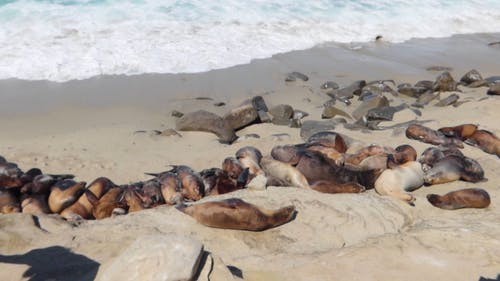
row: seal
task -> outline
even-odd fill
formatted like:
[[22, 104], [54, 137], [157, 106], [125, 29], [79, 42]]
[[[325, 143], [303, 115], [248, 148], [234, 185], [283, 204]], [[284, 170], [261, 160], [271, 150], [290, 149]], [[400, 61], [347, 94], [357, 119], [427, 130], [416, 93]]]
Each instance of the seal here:
[[123, 186], [123, 188], [125, 188], [124, 196], [124, 200], [128, 209], [128, 213], [139, 211], [146, 209], [143, 205], [143, 203], [138, 194], [138, 192], [134, 186], [133, 185], [129, 185], [127, 186]]
[[[61, 212], [61, 216], [67, 220], [92, 219], [92, 212], [93, 204], [89, 201], [87, 196], [80, 196], [77, 201], [70, 206], [66, 208]], [[87, 190], [91, 192], [99, 199], [111, 188], [116, 186], [112, 181], [105, 177], [101, 177], [96, 179], [88, 186]]]
[[[43, 174], [39, 169], [33, 168], [35, 169], [31, 169], [23, 175], [23, 182], [26, 182], [21, 189], [21, 192], [27, 194], [44, 194], [48, 195], [52, 186], [58, 181], [66, 179], [73, 179], [75, 175], [69, 174], [54, 175], [50, 174]], [[38, 175], [38, 171], [40, 172]]]
[[169, 172], [160, 176], [159, 178], [161, 193], [164, 199], [166, 204], [171, 205], [177, 204], [178, 202], [182, 202], [183, 198], [181, 191], [182, 187], [177, 175], [171, 172]]
[[49, 214], [50, 212], [49, 205], [48, 207], [47, 200], [47, 195], [43, 194], [36, 194], [27, 196], [23, 199], [22, 200], [21, 205], [22, 209], [22, 213], [37, 214]]
[[4, 159], [3, 163], [0, 163], [0, 186], [7, 188], [12, 188], [19, 187], [23, 185], [23, 183], [21, 179], [23, 173], [21, 169], [19, 168], [17, 164], [9, 162], [8, 162]]
[[477, 130], [465, 140], [465, 143], [479, 148], [487, 153], [497, 155], [495, 156], [500, 157], [500, 139], [491, 132], [484, 130]]
[[306, 151], [300, 160], [296, 167], [305, 177], [310, 185], [317, 181], [324, 180], [342, 184], [351, 182], [358, 183], [368, 189], [373, 188], [375, 181], [382, 171], [377, 169], [371, 170], [364, 170], [359, 168], [347, 166], [340, 166], [320, 153], [315, 151]]
[[169, 165], [173, 167], [171, 170], [165, 172], [159, 173], [147, 173], [145, 174], [154, 176], [158, 178], [165, 174], [170, 173], [174, 173], [178, 178], [180, 182], [181, 189], [181, 193], [184, 199], [192, 201], [196, 201], [202, 198], [205, 194], [205, 187], [202, 179], [199, 174], [189, 167], [182, 165]]
[[89, 201], [93, 205], [92, 212], [92, 216], [96, 219], [102, 219], [110, 217], [116, 214], [123, 213], [123, 210], [126, 209], [126, 205], [124, 201], [124, 191], [121, 187], [115, 186], [117, 187], [112, 187], [109, 191], [104, 194], [100, 199], [88, 189], [85, 191], [85, 195]]
[[392, 152], [392, 150], [379, 145], [370, 145], [361, 149], [356, 153], [355, 154], [345, 155], [345, 163], [358, 166], [363, 160], [371, 156], [376, 155], [387, 155], [388, 152]]
[[303, 145], [285, 145], [283, 146], [277, 146], [273, 147], [271, 151], [271, 155], [275, 160], [292, 165], [297, 165], [302, 155], [304, 150]]
[[21, 212], [21, 208], [19, 204], [19, 201], [14, 191], [14, 190], [4, 188], [6, 187], [0, 187], [0, 213], [6, 214], [10, 213]]
[[412, 205], [415, 200], [415, 197], [407, 192], [415, 190], [422, 186], [424, 182], [423, 178], [424, 174], [420, 163], [415, 161], [411, 161], [393, 168], [383, 171], [375, 183], [375, 190], [381, 195], [387, 195], [404, 201]]
[[165, 204], [165, 202], [161, 192], [160, 184], [157, 179], [152, 179], [154, 180], [149, 180], [143, 183], [143, 185], [140, 193], [139, 194], [141, 197], [142, 202], [143, 200], [143, 204], [146, 208], [150, 208]]
[[205, 169], [200, 173], [206, 188], [206, 194], [211, 195], [215, 195], [228, 193], [236, 190], [244, 188], [247, 183], [249, 174], [248, 169], [243, 170], [243, 172], [239, 175], [237, 179], [233, 179], [227, 172], [221, 169], [215, 168]]
[[478, 129], [478, 125], [472, 124], [463, 124], [458, 126], [450, 127], [443, 127], [437, 130], [443, 134], [446, 135], [444, 136], [457, 138], [463, 141], [467, 139], [469, 137]]
[[388, 167], [391, 168], [394, 166], [403, 164], [412, 161], [416, 161], [417, 157], [417, 153], [415, 149], [411, 146], [406, 144], [398, 146], [395, 150], [395, 153], [391, 154], [389, 158], [388, 159]]
[[302, 173], [294, 167], [292, 165], [278, 161], [269, 156], [267, 156], [262, 158], [261, 163], [263, 169], [267, 177], [275, 179], [287, 186], [293, 186], [301, 188], [310, 188], [308, 181]]
[[51, 191], [48, 200], [48, 204], [50, 209], [52, 213], [59, 213], [72, 204], [83, 194], [86, 183], [84, 182], [77, 182], [73, 180], [69, 179], [65, 179], [57, 182], [51, 187]]
[[339, 165], [342, 165], [344, 162], [344, 155], [333, 147], [325, 146], [320, 143], [309, 143], [311, 144], [306, 144], [306, 148], [305, 149], [309, 151], [316, 151], [321, 153], [326, 157], [334, 161]]
[[230, 198], [220, 201], [216, 201], [194, 204], [189, 206], [183, 205], [175, 206], [178, 210], [192, 217], [201, 224], [211, 227], [237, 230], [258, 231], [262, 231], [282, 225], [294, 219], [296, 212], [294, 206], [288, 206], [275, 210], [268, 210], [246, 202], [240, 199], [234, 198]]
[[407, 138], [412, 139], [418, 140], [422, 142], [437, 145], [452, 146], [456, 146], [460, 148], [464, 148], [462, 141], [453, 137], [449, 138], [442, 133], [438, 131], [432, 129], [418, 124], [411, 124], [406, 130], [406, 134]]
[[363, 186], [359, 184], [354, 182], [344, 183], [337, 183], [333, 181], [328, 181], [320, 180], [322, 181], [317, 181], [311, 185], [311, 189], [323, 193], [335, 194], [340, 193], [360, 193], [365, 191], [366, 190]]
[[261, 168], [259, 164], [262, 158], [262, 154], [257, 148], [249, 146], [240, 148], [235, 154], [238, 160], [244, 168], [248, 168], [251, 178], [255, 177], [255, 176], [260, 174], [264, 175], [265, 173]]
[[422, 153], [418, 161], [422, 163], [424, 171], [428, 170], [428, 169], [432, 168], [433, 165], [443, 158], [449, 155], [455, 155], [460, 157], [464, 157], [463, 153], [458, 149], [454, 147], [429, 147]]
[[470, 182], [478, 182], [484, 179], [484, 171], [479, 163], [471, 158], [454, 155], [448, 155], [437, 162], [432, 168], [425, 172], [424, 180], [427, 185], [431, 185], [445, 183], [455, 181], [459, 179]]
[[245, 169], [237, 159], [233, 157], [229, 157], [225, 158], [222, 164], [222, 170], [224, 170], [230, 178], [235, 179], [237, 179], [244, 170]]
[[441, 196], [436, 194], [428, 194], [427, 199], [432, 205], [439, 208], [448, 210], [452, 210], [464, 208], [487, 208], [490, 204], [490, 197], [488, 193], [483, 189], [477, 188], [470, 188], [466, 189], [463, 189], [451, 192]]

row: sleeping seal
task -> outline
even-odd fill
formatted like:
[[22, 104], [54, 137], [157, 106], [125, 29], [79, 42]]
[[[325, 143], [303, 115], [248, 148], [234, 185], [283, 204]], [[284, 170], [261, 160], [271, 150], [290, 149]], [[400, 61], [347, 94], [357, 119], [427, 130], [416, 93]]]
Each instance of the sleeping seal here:
[[412, 191], [417, 189], [423, 185], [424, 181], [423, 179], [424, 175], [421, 164], [415, 161], [411, 161], [384, 171], [375, 182], [375, 189], [379, 194], [391, 196], [409, 203], [412, 204], [415, 200], [414, 196], [407, 192]]
[[443, 209], [449, 210], [453, 210], [463, 208], [487, 208], [490, 204], [490, 197], [488, 193], [483, 189], [477, 188], [469, 188], [467, 189], [463, 189], [451, 192], [441, 196], [436, 194], [431, 194], [427, 195], [427, 200], [434, 206]]

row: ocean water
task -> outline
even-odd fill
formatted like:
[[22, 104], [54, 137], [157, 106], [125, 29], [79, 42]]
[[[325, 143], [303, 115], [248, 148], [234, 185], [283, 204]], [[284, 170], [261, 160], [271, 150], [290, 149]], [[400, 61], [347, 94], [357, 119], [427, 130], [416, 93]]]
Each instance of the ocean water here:
[[500, 0], [315, 0], [307, 1], [285, 0], [220, 0], [216, 1], [190, 0], [0, 0], [0, 79], [11, 78], [60, 81], [83, 79], [102, 74], [125, 74], [199, 72], [248, 63], [253, 59], [269, 57], [277, 53], [310, 48], [326, 42], [361, 42], [372, 41], [376, 35], [383, 35], [386, 41], [401, 42], [412, 38], [445, 37], [460, 33], [500, 32]]

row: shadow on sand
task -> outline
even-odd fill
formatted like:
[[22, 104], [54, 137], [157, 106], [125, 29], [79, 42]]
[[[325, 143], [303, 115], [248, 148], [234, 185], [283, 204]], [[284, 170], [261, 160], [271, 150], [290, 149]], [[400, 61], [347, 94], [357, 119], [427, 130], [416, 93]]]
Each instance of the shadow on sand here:
[[59, 246], [45, 248], [32, 250], [22, 255], [0, 255], [0, 263], [23, 264], [30, 266], [30, 268], [24, 272], [23, 277], [31, 281], [54, 280], [67, 280], [90, 281], [94, 280], [97, 274], [100, 264], [82, 255], [76, 254], [70, 251], [70, 249]]

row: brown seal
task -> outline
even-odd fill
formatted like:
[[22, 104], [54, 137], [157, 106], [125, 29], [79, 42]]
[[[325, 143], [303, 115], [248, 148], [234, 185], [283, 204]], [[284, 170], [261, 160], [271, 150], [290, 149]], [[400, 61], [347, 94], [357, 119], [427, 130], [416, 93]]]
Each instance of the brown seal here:
[[12, 188], [19, 187], [23, 185], [23, 183], [21, 179], [23, 173], [21, 169], [15, 163], [7, 162], [4, 157], [2, 163], [0, 163], [0, 186], [3, 187], [8, 188]]
[[305, 149], [309, 151], [316, 151], [321, 153], [326, 157], [336, 162], [338, 165], [342, 165], [344, 162], [344, 155], [333, 147], [325, 146], [324, 146], [320, 143], [310, 143], [312, 144], [307, 144]]
[[19, 201], [14, 191], [15, 190], [7, 189], [5, 188], [0, 186], [0, 213], [6, 214], [11, 213], [19, 212], [21, 211], [21, 207], [20, 206]]
[[443, 158], [449, 155], [455, 155], [460, 157], [464, 157], [463, 153], [458, 149], [454, 147], [429, 147], [422, 153], [418, 161], [422, 163], [424, 171], [425, 171], [433, 167], [433, 165]]
[[412, 205], [415, 200], [414, 196], [406, 191], [412, 191], [422, 186], [424, 182], [423, 178], [424, 174], [420, 163], [415, 161], [411, 161], [384, 171], [375, 182], [375, 190], [382, 195], [387, 195], [402, 200]]
[[143, 205], [143, 203], [139, 195], [138, 194], [137, 188], [133, 185], [127, 185], [129, 186], [124, 186], [125, 190], [124, 195], [124, 200], [128, 209], [128, 213], [133, 212], [140, 211], [146, 209]]
[[275, 210], [269, 210], [261, 208], [237, 198], [232, 198], [219, 201], [207, 202], [190, 205], [191, 206], [182, 205], [175, 207], [179, 210], [192, 217], [197, 221], [202, 224], [210, 227], [239, 230], [260, 231], [279, 226], [292, 220], [296, 213], [294, 206], [289, 206]]
[[345, 163], [346, 163], [358, 166], [363, 160], [371, 156], [378, 155], [387, 155], [387, 153], [392, 152], [391, 150], [385, 147], [378, 145], [370, 145], [368, 146], [363, 148], [356, 153], [355, 154], [345, 155]]
[[100, 199], [87, 189], [85, 193], [89, 202], [91, 202], [93, 206], [92, 210], [92, 214], [95, 219], [102, 219], [110, 217], [114, 214], [118, 213], [122, 213], [124, 211], [117, 212], [118, 209], [122, 210], [126, 209], [126, 205], [124, 201], [124, 190], [120, 187], [112, 187], [107, 193], [103, 195]]
[[303, 153], [304, 149], [303, 145], [286, 145], [282, 146], [275, 146], [271, 151], [271, 156], [276, 160], [289, 164], [294, 165], [298, 164], [299, 160]]
[[244, 170], [245, 169], [237, 159], [233, 157], [228, 157], [226, 158], [225, 158], [222, 164], [222, 170], [224, 170], [227, 174], [227, 175], [233, 179], [237, 179]]
[[337, 193], [360, 193], [365, 191], [365, 188], [361, 185], [357, 183], [352, 182], [346, 183], [337, 183], [332, 181], [328, 181], [320, 180], [322, 181], [317, 181], [310, 186], [310, 188], [316, 191], [324, 193], [336, 194]]
[[154, 180], [149, 180], [143, 183], [141, 190], [142, 191], [138, 194], [141, 196], [141, 200], [143, 201], [143, 205], [147, 208], [152, 208], [161, 205], [165, 204], [165, 202], [161, 192], [161, 186], [158, 180], [156, 179], [152, 179]]
[[427, 185], [431, 185], [451, 182], [459, 179], [470, 182], [478, 182], [484, 179], [484, 171], [479, 163], [471, 158], [454, 155], [449, 155], [438, 161], [432, 168], [425, 172], [424, 180]]
[[408, 162], [412, 161], [416, 161], [417, 157], [417, 153], [415, 149], [411, 146], [406, 144], [398, 146], [395, 150], [395, 153], [391, 154], [390, 153], [391, 157], [388, 158], [388, 167], [390, 168], [394, 166], [401, 165]]
[[35, 195], [31, 195], [24, 197], [21, 203], [23, 213], [36, 214], [49, 214], [50, 212], [49, 205], [48, 207], [47, 200], [47, 195], [43, 194], [33, 194]]
[[413, 124], [407, 127], [406, 136], [410, 139], [414, 139], [426, 143], [435, 144], [433, 145], [456, 146], [462, 148], [464, 147], [462, 142], [458, 139], [451, 137], [452, 138], [447, 137], [442, 133], [438, 131], [432, 129], [418, 124]]
[[228, 193], [236, 190], [244, 188], [247, 183], [249, 174], [248, 169], [244, 169], [237, 179], [230, 177], [228, 173], [224, 170], [216, 168], [212, 168], [210, 169], [206, 169], [201, 172], [200, 173], [206, 188], [206, 193], [210, 195], [215, 195]]
[[300, 188], [310, 188], [307, 180], [301, 172], [291, 165], [286, 163], [281, 162], [274, 159], [270, 156], [262, 157], [261, 163], [262, 167], [266, 174], [267, 178], [272, 178], [282, 183], [282, 185], [299, 187]]
[[382, 171], [377, 169], [371, 170], [364, 170], [359, 168], [347, 166], [340, 166], [320, 153], [315, 151], [306, 151], [300, 160], [296, 167], [306, 178], [310, 185], [319, 180], [331, 181], [339, 184], [353, 182], [358, 183], [368, 189], [373, 188], [375, 181]]
[[484, 130], [477, 130], [465, 140], [465, 143], [479, 148], [487, 153], [497, 155], [495, 156], [500, 157], [500, 139], [491, 132]]
[[72, 204], [83, 194], [86, 183], [84, 182], [77, 182], [71, 179], [67, 179], [56, 182], [51, 188], [51, 191], [49, 196], [48, 203], [51, 212], [55, 213], [59, 213]]
[[437, 130], [443, 134], [446, 135], [444, 136], [457, 138], [463, 141], [473, 134], [477, 129], [479, 125], [471, 124], [463, 124], [458, 126], [450, 127], [443, 127]]
[[436, 194], [431, 194], [427, 195], [427, 200], [434, 206], [442, 209], [451, 210], [459, 209], [464, 208], [487, 208], [490, 204], [490, 197], [488, 193], [483, 189], [477, 188], [469, 188], [467, 189], [463, 189], [451, 192], [441, 196]]
[[[89, 201], [87, 196], [80, 196], [77, 201], [70, 206], [66, 208], [61, 212], [61, 216], [67, 220], [90, 219], [92, 218], [92, 212], [93, 204]], [[116, 186], [112, 181], [105, 177], [101, 177], [96, 179], [88, 186], [87, 190], [91, 192], [99, 199], [111, 188]]]

